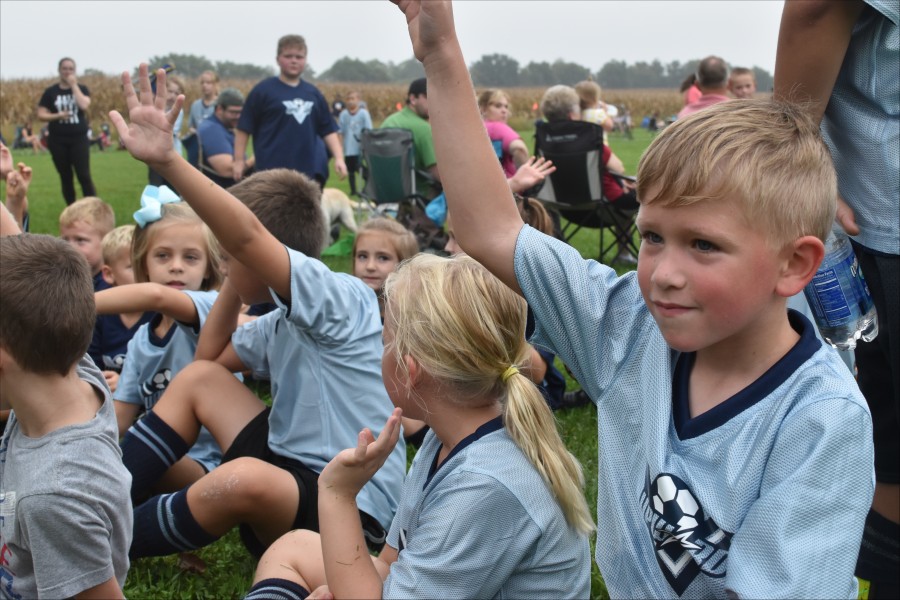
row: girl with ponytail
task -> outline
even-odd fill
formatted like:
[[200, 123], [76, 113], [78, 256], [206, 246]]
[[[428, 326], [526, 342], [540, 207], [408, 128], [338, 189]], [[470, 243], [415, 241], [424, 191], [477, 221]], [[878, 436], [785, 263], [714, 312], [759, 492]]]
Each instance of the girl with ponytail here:
[[[299, 597], [323, 585], [313, 597], [512, 597], [516, 598], [587, 597], [590, 593], [590, 559], [587, 535], [595, 529], [583, 495], [580, 465], [564, 447], [551, 412], [536, 386], [519, 369], [530, 355], [525, 337], [526, 303], [473, 259], [463, 255], [448, 259], [422, 253], [401, 265], [386, 281], [383, 370], [385, 387], [397, 408], [376, 440], [368, 428], [360, 433], [358, 447], [341, 452], [319, 475], [319, 534], [299, 530], [282, 537], [262, 556], [250, 598], [277, 590], [286, 598]], [[381, 555], [368, 560], [354, 496], [386, 459], [400, 435], [400, 414], [425, 421], [431, 428], [411, 466], [400, 503]]]

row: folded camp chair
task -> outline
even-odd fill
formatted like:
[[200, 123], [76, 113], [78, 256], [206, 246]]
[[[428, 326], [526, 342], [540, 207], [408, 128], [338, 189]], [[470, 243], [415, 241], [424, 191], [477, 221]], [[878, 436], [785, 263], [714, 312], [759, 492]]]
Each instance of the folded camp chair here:
[[416, 189], [416, 171], [414, 161], [414, 143], [411, 131], [399, 128], [383, 128], [363, 131], [360, 142], [360, 160], [361, 172], [365, 183], [360, 195], [364, 201], [370, 203], [376, 213], [394, 217], [415, 235], [422, 250], [442, 250], [446, 240], [444, 232], [425, 215], [426, 197]]
[[602, 178], [605, 168], [602, 162], [603, 132], [601, 127], [592, 123], [580, 121], [563, 121], [545, 122], [536, 123], [535, 153], [552, 161], [557, 170], [547, 178], [537, 197], [547, 208], [559, 214], [567, 220], [562, 227], [563, 240], [569, 242], [575, 234], [583, 228], [599, 229], [599, 260], [617, 247], [637, 258], [638, 246], [635, 240], [634, 212], [620, 209], [605, 199], [602, 190]]

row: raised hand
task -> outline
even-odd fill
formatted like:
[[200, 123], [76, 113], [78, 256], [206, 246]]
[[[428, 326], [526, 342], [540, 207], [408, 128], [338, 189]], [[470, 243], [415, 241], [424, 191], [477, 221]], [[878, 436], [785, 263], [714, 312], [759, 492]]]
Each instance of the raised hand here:
[[522, 164], [513, 176], [509, 181], [510, 189], [514, 192], [522, 192], [529, 189], [546, 178], [546, 176], [554, 172], [556, 168], [551, 161], [542, 157], [538, 158], [531, 156], [528, 161]]
[[184, 103], [184, 95], [179, 95], [171, 109], [167, 112], [166, 74], [162, 68], [157, 71], [157, 89], [161, 92], [155, 95], [152, 91], [146, 62], [139, 66], [139, 95], [134, 90], [130, 76], [127, 72], [122, 73], [123, 92], [131, 123], [127, 123], [118, 111], [110, 111], [109, 116], [126, 148], [134, 157], [152, 166], [159, 165], [178, 158], [173, 146], [173, 126]]
[[357, 447], [343, 450], [325, 466], [319, 478], [319, 486], [320, 494], [338, 495], [347, 498], [355, 498], [359, 491], [372, 477], [388, 458], [399, 438], [401, 409], [396, 407], [376, 440], [368, 427], [359, 433]]
[[449, 42], [456, 40], [455, 30], [451, 3], [447, 0], [391, 0], [405, 14], [415, 56], [419, 61], [424, 62]]

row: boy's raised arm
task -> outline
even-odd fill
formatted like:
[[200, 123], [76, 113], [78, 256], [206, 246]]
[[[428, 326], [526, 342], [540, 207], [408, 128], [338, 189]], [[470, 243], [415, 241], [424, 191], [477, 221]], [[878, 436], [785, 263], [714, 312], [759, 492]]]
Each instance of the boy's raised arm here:
[[424, 65], [428, 84], [428, 103], [437, 160], [456, 236], [461, 247], [514, 290], [519, 290], [514, 271], [513, 259], [517, 237], [523, 224], [494, 151], [489, 142], [476, 102], [475, 92], [456, 36], [450, 2], [433, 0], [424, 1], [392, 0], [405, 14], [415, 55]]
[[[290, 264], [286, 250], [262, 225], [251, 211], [227, 191], [212, 182], [183, 159], [172, 147], [173, 125], [185, 100], [181, 95], [169, 112], [165, 111], [166, 95], [155, 96], [151, 90], [146, 63], [141, 65], [139, 71], [139, 96], [134, 92], [128, 72], [122, 75], [123, 91], [129, 113], [130, 124], [116, 111], [111, 111], [110, 117], [130, 153], [159, 173], [173, 185], [181, 196], [210, 228], [230, 255], [245, 265], [253, 267], [260, 279], [284, 298], [290, 298]], [[161, 68], [157, 74], [157, 85], [159, 90], [166, 90], [166, 74]]]

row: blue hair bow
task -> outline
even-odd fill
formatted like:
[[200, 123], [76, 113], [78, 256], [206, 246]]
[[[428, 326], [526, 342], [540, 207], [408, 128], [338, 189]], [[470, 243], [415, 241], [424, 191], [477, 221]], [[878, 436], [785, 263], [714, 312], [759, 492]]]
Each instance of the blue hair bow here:
[[135, 212], [133, 216], [139, 227], [144, 228], [149, 224], [158, 221], [161, 217], [161, 207], [163, 204], [180, 202], [181, 198], [166, 186], [156, 187], [148, 184], [144, 189], [140, 200], [142, 208]]

